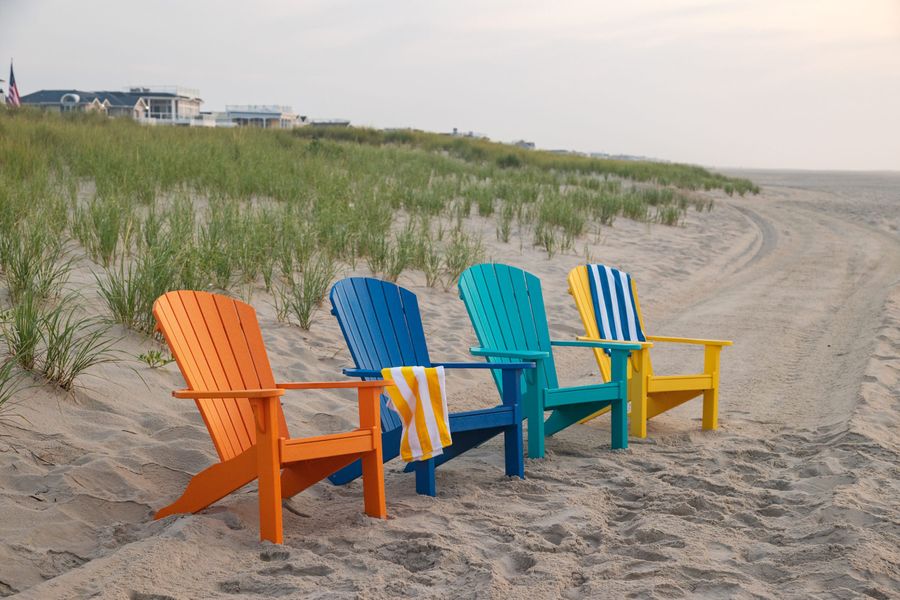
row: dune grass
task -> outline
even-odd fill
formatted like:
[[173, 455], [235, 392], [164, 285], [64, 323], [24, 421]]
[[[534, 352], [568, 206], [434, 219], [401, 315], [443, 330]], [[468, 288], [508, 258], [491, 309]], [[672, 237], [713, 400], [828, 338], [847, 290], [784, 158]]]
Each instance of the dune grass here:
[[28, 372], [68, 391], [83, 373], [98, 364], [117, 359], [108, 325], [95, 318], [85, 317], [79, 297], [63, 292], [74, 264], [69, 252], [66, 231], [69, 224], [69, 208], [75, 199], [75, 193], [47, 168], [41, 168], [39, 164], [20, 162], [18, 157], [0, 165], [0, 279], [5, 285], [5, 299], [0, 293], [0, 342], [4, 355], [0, 360], [0, 406], [27, 386], [20, 385], [22, 376]]
[[16, 367], [15, 361], [9, 358], [0, 360], [0, 421], [4, 420], [8, 412], [12, 407], [16, 399], [22, 391], [29, 387], [24, 372]]
[[312, 318], [326, 298], [330, 284], [336, 275], [337, 269], [336, 261], [326, 254], [319, 254], [309, 259], [303, 267], [301, 274], [296, 278], [292, 277], [285, 281], [280, 290], [280, 300], [283, 307], [281, 314], [288, 316], [284, 320], [289, 323], [292, 317], [303, 330], [310, 330]]
[[114, 347], [116, 340], [109, 333], [109, 327], [100, 319], [80, 316], [77, 303], [70, 302], [52, 307], [47, 311], [43, 321], [43, 340], [44, 350], [41, 362], [41, 374], [49, 381], [67, 391], [71, 390], [76, 379], [85, 372], [97, 365], [118, 360], [118, 353]]
[[2, 324], [2, 334], [7, 347], [7, 355], [23, 369], [31, 371], [37, 367], [44, 322], [46, 317], [39, 299], [29, 291], [25, 291], [20, 297], [13, 307], [5, 312]]
[[247, 298], [260, 287], [274, 295], [280, 316], [308, 328], [330, 282], [344, 268], [363, 262], [376, 275], [395, 282], [411, 270], [422, 271], [428, 286], [452, 287], [463, 269], [485, 258], [483, 240], [466, 233], [468, 220], [495, 217], [497, 240], [509, 243], [515, 230], [551, 255], [574, 250], [578, 238], [622, 217], [677, 226], [689, 209], [710, 210], [710, 198], [699, 191], [714, 189], [740, 194], [758, 192], [750, 181], [726, 177], [691, 165], [605, 160], [524, 150], [492, 142], [411, 131], [378, 131], [365, 129], [223, 130], [143, 127], [132, 122], [81, 114], [62, 116], [25, 110], [0, 113], [0, 268], [12, 303], [17, 303], [27, 286], [43, 301], [58, 296], [70, 270], [68, 247], [75, 240], [94, 263], [98, 290], [112, 320], [149, 335], [153, 330], [152, 303], [163, 292], [180, 288], [220, 290]]
[[412, 130], [385, 131], [362, 128], [303, 128], [292, 131], [294, 135], [309, 139], [351, 142], [376, 146], [399, 145], [417, 148], [433, 152], [441, 151], [469, 162], [480, 162], [492, 164], [501, 168], [536, 167], [545, 170], [594, 174], [675, 186], [686, 189], [722, 189], [729, 194], [759, 193], [758, 187], [749, 180], [727, 177], [697, 166], [673, 163], [588, 158], [584, 156], [527, 150], [487, 140], [457, 137]]
[[117, 360], [118, 355], [113, 346], [116, 340], [109, 335], [109, 325], [97, 318], [81, 316], [82, 310], [76, 296], [69, 295], [55, 302], [42, 299], [29, 289], [25, 291], [14, 306], [5, 312], [0, 327], [0, 334], [5, 342], [7, 358], [23, 369], [37, 375], [67, 391], [71, 390], [77, 378], [94, 366]]

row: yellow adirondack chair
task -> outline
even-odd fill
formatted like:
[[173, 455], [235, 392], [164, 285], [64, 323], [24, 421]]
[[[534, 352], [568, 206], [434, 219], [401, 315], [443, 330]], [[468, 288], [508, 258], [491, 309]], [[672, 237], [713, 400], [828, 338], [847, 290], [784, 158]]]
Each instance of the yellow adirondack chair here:
[[[647, 420], [698, 396], [703, 395], [702, 429], [717, 429], [720, 354], [722, 347], [732, 345], [731, 341], [643, 335], [644, 329], [636, 287], [629, 274], [601, 265], [582, 265], [573, 269], [568, 276], [569, 292], [575, 300], [586, 334], [576, 339], [588, 341], [625, 341], [642, 344], [641, 350], [632, 352], [629, 362], [628, 398], [630, 403], [629, 428], [631, 435], [644, 438], [647, 433]], [[649, 351], [655, 343], [701, 344], [705, 349], [703, 373], [683, 375], [654, 375]], [[595, 349], [594, 353], [604, 381], [610, 381], [610, 359], [602, 349]], [[607, 302], [599, 321], [591, 289], [591, 279], [599, 291], [597, 300]], [[607, 410], [602, 410], [586, 418], [582, 422], [595, 418]]]

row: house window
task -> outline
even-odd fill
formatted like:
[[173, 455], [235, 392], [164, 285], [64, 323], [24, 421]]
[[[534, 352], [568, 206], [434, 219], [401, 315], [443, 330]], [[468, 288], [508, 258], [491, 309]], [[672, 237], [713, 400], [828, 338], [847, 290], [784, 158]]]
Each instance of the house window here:
[[154, 119], [172, 119], [172, 106], [170, 100], [156, 100], [150, 99], [149, 116]]

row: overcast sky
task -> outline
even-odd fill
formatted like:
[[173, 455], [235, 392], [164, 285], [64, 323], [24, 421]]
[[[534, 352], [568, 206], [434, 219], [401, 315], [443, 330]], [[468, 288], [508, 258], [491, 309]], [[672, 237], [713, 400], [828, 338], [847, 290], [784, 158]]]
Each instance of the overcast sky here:
[[321, 118], [344, 117], [359, 125], [475, 131], [503, 141], [525, 138], [542, 147], [633, 154], [718, 166], [836, 169], [900, 169], [900, 0], [588, 1], [401, 0], [381, 1], [315, 0], [196, 1], [0, 0], [0, 66], [13, 56], [21, 94], [47, 88], [120, 89], [130, 84], [176, 84], [200, 89], [206, 111], [223, 108], [225, 104], [290, 104], [300, 114]]

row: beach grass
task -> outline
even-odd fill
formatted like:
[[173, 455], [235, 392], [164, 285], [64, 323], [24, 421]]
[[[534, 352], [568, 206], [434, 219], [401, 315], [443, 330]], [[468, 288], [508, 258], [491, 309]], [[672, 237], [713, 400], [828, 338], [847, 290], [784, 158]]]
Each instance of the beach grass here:
[[509, 243], [515, 231], [551, 255], [574, 251], [579, 238], [624, 218], [677, 226], [688, 210], [711, 210], [711, 200], [702, 190], [718, 189], [734, 195], [759, 192], [750, 181], [727, 177], [699, 167], [669, 163], [611, 160], [527, 150], [483, 140], [405, 130], [390, 131], [350, 128], [303, 128], [290, 131], [144, 127], [133, 122], [82, 114], [60, 116], [31, 110], [0, 113], [0, 267], [10, 303], [17, 305], [27, 287], [43, 302], [60, 294], [71, 269], [69, 250], [74, 242], [94, 264], [98, 291], [111, 320], [146, 334], [153, 333], [152, 303], [161, 293], [180, 288], [217, 290], [249, 299], [256, 288], [273, 294], [281, 316], [307, 329], [333, 277], [362, 261], [372, 273], [394, 282], [410, 271], [423, 272], [427, 286], [452, 287], [463, 269], [485, 258], [484, 242], [465, 225], [473, 219], [494, 218], [497, 240]]
[[18, 368], [14, 360], [7, 357], [0, 361], [0, 420], [3, 420], [3, 413], [9, 410], [20, 392], [28, 387], [25, 376], [25, 372]]
[[109, 326], [98, 318], [81, 316], [79, 308], [74, 301], [57, 305], [48, 310], [43, 320], [43, 340], [44, 350], [41, 362], [41, 373], [47, 380], [67, 391], [71, 390], [76, 379], [94, 366], [119, 360], [119, 353], [114, 347], [117, 340], [111, 335]]
[[80, 304], [76, 296], [71, 294], [54, 301], [43, 300], [28, 288], [13, 307], [4, 312], [0, 327], [0, 333], [6, 345], [7, 360], [65, 390], [70, 391], [78, 377], [93, 366], [118, 360], [118, 354], [114, 347], [116, 340], [109, 334], [110, 326], [99, 318], [83, 316]]

